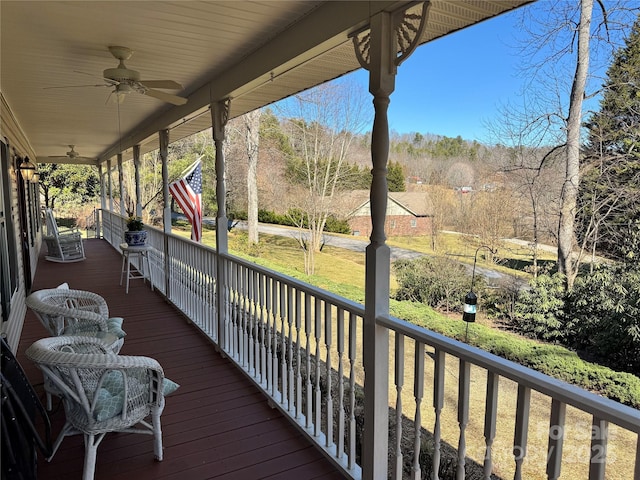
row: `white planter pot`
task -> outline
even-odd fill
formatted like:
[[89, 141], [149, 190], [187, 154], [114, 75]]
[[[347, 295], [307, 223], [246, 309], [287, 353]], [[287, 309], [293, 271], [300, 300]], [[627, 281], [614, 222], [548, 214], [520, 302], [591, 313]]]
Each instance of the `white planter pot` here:
[[130, 246], [142, 246], [146, 245], [147, 241], [147, 230], [142, 230], [140, 231], [125, 231], [124, 236], [125, 242]]

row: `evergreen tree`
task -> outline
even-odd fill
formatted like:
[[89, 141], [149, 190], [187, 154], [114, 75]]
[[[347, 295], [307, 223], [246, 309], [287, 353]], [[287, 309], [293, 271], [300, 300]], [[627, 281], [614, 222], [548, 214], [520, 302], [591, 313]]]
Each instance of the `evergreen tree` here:
[[621, 255], [620, 248], [629, 224], [640, 218], [640, 16], [636, 21], [624, 46], [617, 51], [608, 70], [599, 111], [593, 114], [587, 123], [588, 137], [582, 171], [578, 233], [587, 244], [617, 258]]
[[387, 175], [388, 189], [391, 192], [402, 192], [406, 191], [404, 171], [402, 166], [399, 162], [395, 162], [391, 161], [393, 162], [389, 162]]

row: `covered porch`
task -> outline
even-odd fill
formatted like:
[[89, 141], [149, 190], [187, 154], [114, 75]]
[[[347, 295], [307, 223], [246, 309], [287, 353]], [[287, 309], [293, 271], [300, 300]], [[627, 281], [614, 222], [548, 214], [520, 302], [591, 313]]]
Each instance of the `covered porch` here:
[[[640, 412], [487, 353], [387, 315], [377, 316], [374, 342], [378, 342], [375, 359], [368, 355], [364, 306], [231, 255], [149, 228], [151, 275], [155, 291], [141, 280], [133, 280], [128, 295], [120, 282], [120, 244], [125, 218], [101, 211], [102, 239], [87, 240], [87, 261], [69, 266], [39, 261], [34, 288], [53, 287], [64, 281], [77, 288], [92, 290], [106, 297], [111, 314], [125, 317], [127, 335], [122, 353], [153, 356], [163, 365], [167, 377], [183, 385], [168, 400], [163, 418], [165, 461], [154, 463], [151, 442], [116, 433], [106, 440], [98, 453], [97, 478], [129, 478], [138, 469], [149, 469], [151, 479], [187, 475], [191, 478], [290, 478], [368, 478], [362, 471], [381, 461], [391, 478], [483, 478], [546, 479], [569, 478], [640, 478]], [[82, 467], [82, 451], [80, 439], [68, 439], [53, 463], [41, 469], [65, 475]], [[45, 333], [28, 313], [19, 352]], [[371, 420], [366, 413], [372, 403], [385, 408]], [[377, 421], [382, 432], [372, 438], [368, 424]], [[379, 458], [366, 458], [367, 441], [374, 447]], [[373, 382], [364, 372], [376, 366], [379, 374]], [[39, 375], [30, 366], [30, 377], [40, 383]], [[367, 398], [366, 382], [376, 401]]]
[[[120, 254], [104, 240], [92, 239], [84, 242], [88, 258], [83, 262], [63, 265], [46, 261], [40, 256], [33, 290], [54, 287], [65, 281], [73, 288], [97, 292], [107, 300], [111, 314], [125, 317], [127, 336], [121, 354], [151, 356], [160, 362], [167, 376], [182, 386], [167, 400], [162, 420], [165, 455], [163, 462], [154, 461], [152, 437], [127, 434], [109, 434], [98, 449], [95, 479], [222, 478], [252, 479], [267, 478], [292, 479], [336, 479], [345, 477], [277, 409], [271, 408], [263, 395], [228, 358], [216, 351], [212, 344], [188, 319], [140, 280], [131, 281], [129, 295], [120, 284]], [[66, 438], [50, 464], [39, 458], [38, 472], [41, 479], [69, 479], [81, 477], [84, 454], [82, 435]], [[18, 351], [18, 359], [39, 393], [43, 396], [42, 373], [24, 355], [25, 349], [38, 339], [49, 335], [33, 313], [28, 311]], [[57, 435], [64, 421], [64, 411], [56, 399], [51, 416], [53, 434]]]
[[[476, 2], [462, 0], [425, 2], [152, 2], [117, 2], [42, 2], [37, 10], [22, 2], [2, 2], [3, 35], [13, 47], [3, 56], [2, 127], [4, 136], [2, 184], [7, 224], [15, 227], [0, 246], [19, 276], [8, 292], [12, 306], [6, 329], [11, 344], [23, 349], [41, 335], [23, 301], [29, 291], [62, 283], [104, 295], [114, 315], [124, 316], [128, 335], [122, 352], [153, 356], [182, 387], [167, 400], [164, 422], [165, 460], [156, 465], [144, 438], [129, 446], [126, 434], [109, 437], [98, 451], [97, 477], [270, 478], [397, 478], [464, 478], [469, 475], [490, 480], [496, 472], [503, 478], [605, 478], [613, 470], [616, 478], [640, 478], [640, 412], [389, 316], [389, 252], [384, 233], [387, 192], [386, 175], [389, 133], [387, 112], [398, 66], [417, 46], [525, 4], [526, 0]], [[366, 301], [360, 305], [228, 254], [223, 149], [226, 121], [362, 67], [369, 71], [375, 118], [372, 129], [371, 242], [366, 251]], [[67, 144], [82, 141], [83, 163], [98, 168], [101, 181], [100, 240], [87, 240], [87, 261], [76, 265], [45, 264], [39, 259], [41, 234], [33, 217], [39, 200], [29, 195], [15, 172], [28, 156], [37, 163], [81, 162], [75, 158], [57, 157], [62, 137]], [[217, 241], [216, 250], [171, 235], [167, 169], [169, 142], [212, 126], [216, 151]], [[149, 229], [152, 291], [138, 280], [127, 295], [119, 285], [120, 257], [117, 248], [123, 237], [125, 205], [115, 206], [114, 198], [123, 198], [122, 163], [156, 150], [163, 165], [163, 230]], [[130, 94], [117, 117], [104, 109], [104, 97], [64, 90], [75, 82], [77, 68], [104, 73], [106, 45], [129, 44], [130, 39], [154, 55], [145, 62], [168, 78], [184, 78], [186, 104], [158, 107]], [[51, 465], [42, 465], [42, 478], [67, 478], [82, 468], [80, 443], [69, 438]], [[149, 93], [132, 77], [106, 82], [116, 96], [132, 87]], [[621, 440], [629, 461], [622, 464], [607, 454], [611, 439]], [[562, 450], [566, 439], [578, 436], [582, 441]], [[142, 211], [142, 200], [136, 190], [136, 213]], [[56, 28], [38, 28], [57, 21]], [[115, 24], [120, 36], [110, 33]]]

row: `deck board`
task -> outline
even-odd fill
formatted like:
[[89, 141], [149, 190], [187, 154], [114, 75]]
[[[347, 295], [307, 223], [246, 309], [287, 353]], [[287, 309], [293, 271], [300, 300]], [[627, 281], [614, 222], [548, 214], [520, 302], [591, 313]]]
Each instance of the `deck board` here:
[[[190, 479], [293, 479], [343, 479], [341, 472], [276, 409], [270, 408], [264, 395], [227, 359], [223, 358], [209, 341], [157, 292], [153, 292], [142, 280], [131, 280], [128, 295], [120, 284], [120, 254], [103, 240], [91, 239], [85, 242], [86, 261], [70, 264], [58, 264], [39, 259], [33, 290], [54, 287], [66, 281], [71, 288], [96, 292], [106, 299], [111, 315], [125, 318], [124, 328], [128, 334], [120, 354], [151, 356], [159, 361], [168, 377], [182, 386], [167, 399], [162, 418], [164, 461], [154, 461], [151, 436], [115, 433], [107, 435], [98, 449], [95, 479]], [[51, 463], [39, 461], [39, 480], [81, 479], [84, 450], [81, 436], [67, 437]], [[24, 352], [31, 342], [48, 335], [33, 313], [28, 310], [17, 357], [44, 401], [41, 372], [25, 357]], [[51, 419], [55, 436], [64, 422], [64, 410], [55, 399]]]

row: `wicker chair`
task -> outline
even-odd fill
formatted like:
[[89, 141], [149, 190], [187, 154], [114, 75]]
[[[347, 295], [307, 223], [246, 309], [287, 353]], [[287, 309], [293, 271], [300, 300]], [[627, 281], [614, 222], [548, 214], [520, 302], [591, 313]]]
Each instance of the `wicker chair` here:
[[99, 332], [110, 333], [118, 337], [118, 341], [113, 346], [114, 353], [118, 353], [124, 342], [124, 333], [121, 328], [122, 321], [120, 317], [109, 317], [109, 311], [108, 306], [104, 298], [93, 292], [65, 288], [66, 283], [57, 288], [37, 290], [29, 295], [26, 299], [26, 305], [34, 312], [48, 332], [53, 336], [68, 334], [95, 334]]
[[94, 477], [97, 449], [107, 432], [120, 432], [150, 434], [154, 436], [154, 451], [157, 461], [163, 458], [161, 425], [160, 418], [165, 403], [164, 397], [171, 383], [177, 389], [177, 384], [165, 380], [163, 370], [157, 361], [147, 357], [114, 355], [107, 345], [95, 337], [75, 336], [47, 337], [37, 341], [27, 349], [26, 354], [55, 384], [61, 393], [67, 421], [53, 446], [53, 452], [48, 461], [52, 459], [65, 436], [80, 433], [84, 434], [85, 452], [83, 479], [89, 480]]
[[[30, 294], [26, 299], [26, 304], [36, 315], [51, 336], [80, 334], [98, 337], [109, 344], [112, 352], [118, 354], [123, 345], [125, 333], [122, 329], [123, 318], [117, 317], [109, 318], [109, 311], [105, 299], [96, 293], [86, 291], [69, 289], [65, 283], [58, 288], [38, 290]], [[59, 393], [56, 388], [45, 375], [46, 407], [48, 411], [52, 409], [52, 394], [58, 396]]]
[[47, 234], [43, 236], [43, 241], [46, 242], [48, 255], [44, 257], [51, 261], [64, 263], [81, 261], [85, 259], [85, 255], [81, 232], [75, 229], [60, 230], [55, 219], [51, 209], [47, 209], [45, 213], [45, 217], [47, 229]]

